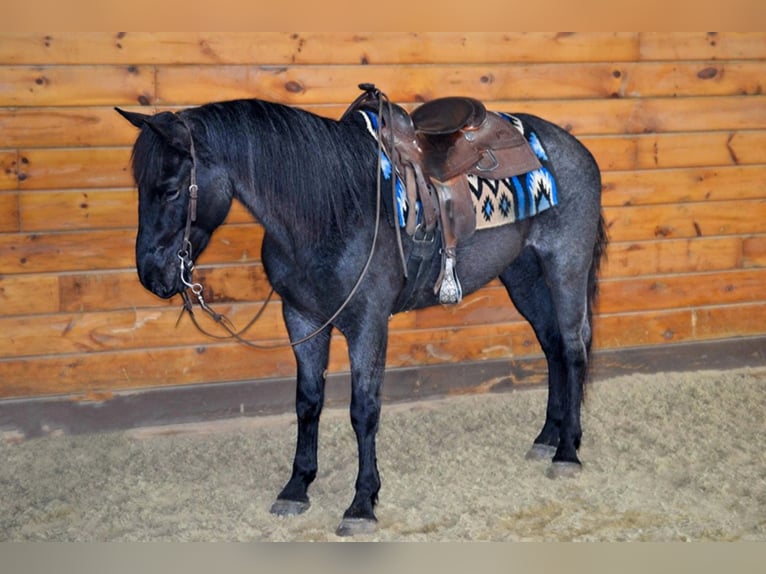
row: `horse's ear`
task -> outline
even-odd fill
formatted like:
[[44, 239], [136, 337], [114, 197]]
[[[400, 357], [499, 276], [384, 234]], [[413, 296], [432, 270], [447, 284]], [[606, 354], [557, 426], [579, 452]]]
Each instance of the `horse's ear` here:
[[190, 154], [190, 137], [189, 130], [178, 117], [177, 115], [171, 112], [162, 112], [149, 118], [145, 123], [169, 144], [181, 152], [186, 154]]
[[175, 114], [171, 112], [164, 112], [154, 115], [148, 115], [134, 112], [130, 112], [116, 108], [114, 109], [128, 120], [132, 124], [136, 127], [141, 128], [147, 126], [174, 148], [183, 153], [188, 154], [190, 146], [190, 136], [187, 128]]
[[148, 124], [152, 117], [152, 116], [144, 114], [126, 111], [116, 107], [114, 109], [134, 126], [138, 128], [144, 127], [142, 125]]

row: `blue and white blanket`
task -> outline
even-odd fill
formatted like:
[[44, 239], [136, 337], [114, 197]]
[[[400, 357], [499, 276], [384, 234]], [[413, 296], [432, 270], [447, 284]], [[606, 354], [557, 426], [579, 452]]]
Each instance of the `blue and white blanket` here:
[[[528, 173], [501, 180], [486, 179], [471, 175], [467, 176], [477, 219], [477, 230], [513, 223], [533, 216], [558, 204], [558, 194], [556, 182], [545, 150], [536, 133], [528, 128], [516, 117], [509, 114], [499, 113], [499, 115], [511, 123], [524, 135], [540, 162], [541, 167]], [[404, 228], [409, 208], [404, 182], [397, 174], [396, 187], [396, 213], [400, 226]], [[369, 111], [362, 111], [369, 130], [373, 137], [377, 137], [377, 117]], [[387, 155], [382, 151], [381, 166], [383, 178], [390, 182], [392, 171], [392, 165]]]

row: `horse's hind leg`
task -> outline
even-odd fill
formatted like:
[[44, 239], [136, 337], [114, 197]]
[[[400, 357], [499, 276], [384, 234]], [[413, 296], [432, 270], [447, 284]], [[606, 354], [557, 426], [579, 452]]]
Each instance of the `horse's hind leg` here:
[[533, 328], [547, 360], [548, 374], [548, 395], [545, 421], [542, 429], [535, 439], [532, 447], [528, 453], [528, 458], [546, 458], [550, 460], [554, 455], [559, 443], [562, 414], [562, 395], [566, 380], [561, 350], [561, 340], [555, 315], [550, 291], [547, 286], [537, 256], [531, 249], [527, 248], [520, 255], [510, 268], [503, 273], [500, 277], [516, 307]]
[[519, 311], [530, 322], [545, 354], [547, 362], [549, 388], [545, 422], [529, 453], [531, 457], [552, 457], [554, 464], [551, 468], [554, 474], [561, 474], [579, 467], [580, 463], [577, 454], [582, 434], [580, 419], [580, 407], [587, 370], [587, 355], [591, 334], [587, 311], [587, 271], [565, 275], [559, 269], [560, 265], [551, 258], [544, 260], [528, 246], [520, 255], [511, 267], [502, 274], [501, 278]]
[[[308, 341], [294, 347], [294, 352], [297, 362], [296, 410], [298, 425], [296, 449], [291, 477], [270, 509], [272, 513], [283, 516], [300, 514], [309, 508], [310, 504], [307, 489], [316, 476], [318, 466], [317, 459], [319, 420], [324, 400], [325, 372], [328, 363], [331, 328], [327, 328]], [[309, 334], [318, 326], [304, 319], [287, 304], [283, 303], [285, 321], [292, 339], [296, 340]]]

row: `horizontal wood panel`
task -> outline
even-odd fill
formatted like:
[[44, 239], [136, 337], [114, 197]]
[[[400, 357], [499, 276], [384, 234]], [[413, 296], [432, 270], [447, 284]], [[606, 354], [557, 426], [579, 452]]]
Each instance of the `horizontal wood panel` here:
[[766, 216], [766, 198], [757, 200], [727, 201], [705, 203], [693, 203], [658, 205], [646, 205], [626, 207], [606, 207], [604, 210], [610, 237], [616, 241], [631, 241], [653, 239], [745, 234], [762, 232], [763, 228], [762, 222]]
[[21, 227], [22, 231], [67, 230], [75, 229], [136, 228], [138, 221], [138, 194], [134, 189], [126, 190], [83, 190], [25, 193], [20, 196]]
[[606, 260], [602, 262], [601, 275], [606, 278], [637, 277], [643, 275], [660, 275], [691, 272], [718, 271], [738, 268], [742, 265], [743, 237], [731, 236], [729, 237], [699, 237], [684, 239], [668, 239], [657, 241], [623, 242], [611, 242], [608, 249]]
[[761, 59], [766, 58], [766, 45], [762, 33], [758, 32], [641, 32], [640, 36], [640, 60], [666, 60]]
[[20, 154], [19, 187], [23, 189], [49, 189], [127, 187], [132, 187], [134, 183], [130, 169], [130, 148], [74, 148], [72, 149], [38, 149], [22, 150]]
[[274, 376], [286, 377], [294, 375], [295, 363], [290, 350], [279, 350], [259, 352], [233, 345], [172, 349], [143, 349], [139, 351], [110, 353], [98, 353], [70, 356], [53, 356], [30, 359], [0, 360], [0, 375], [3, 379], [2, 394], [3, 398], [40, 396], [97, 391], [111, 391], [119, 389], [132, 389], [235, 380], [250, 380]]
[[[60, 312], [90, 312], [104, 310], [121, 310], [148, 307], [179, 305], [179, 299], [165, 300], [153, 295], [140, 284], [135, 269], [120, 271], [99, 270], [97, 272], [48, 274], [44, 273], [9, 275], [0, 276], [0, 301], [7, 316], [20, 316], [38, 314], [52, 314]], [[241, 292], [240, 301], [264, 299], [269, 288], [257, 288], [248, 284], [243, 278], [248, 276], [247, 267], [237, 267], [241, 280], [215, 281], [221, 276], [225, 278], [230, 273], [228, 268], [200, 269], [199, 277], [206, 285], [206, 294], [212, 295], [211, 302], [223, 292], [223, 301], [227, 299], [226, 286]], [[266, 279], [252, 270], [249, 275], [256, 277], [255, 285], [261, 285]], [[36, 296], [30, 297], [32, 291]]]
[[134, 251], [135, 231], [89, 231], [91, 232], [44, 234], [0, 234], [0, 275], [18, 273], [35, 273], [52, 271], [97, 270], [135, 267]]
[[[56, 276], [59, 294], [60, 306], [50, 312], [93, 312], [103, 310], [122, 310], [146, 307], [171, 306], [180, 307], [180, 301], [178, 297], [169, 300], [161, 299], [147, 291], [139, 282], [136, 271], [132, 270], [95, 273], [85, 273], [63, 274]], [[251, 302], [264, 300], [271, 289], [261, 263], [250, 263], [229, 266], [207, 267], [201, 265], [196, 267], [195, 279], [203, 285], [206, 298], [211, 303]], [[274, 294], [271, 299], [278, 302], [279, 296]], [[18, 314], [25, 314], [19, 307]], [[13, 278], [9, 277], [5, 279], [10, 282]], [[24, 305], [21, 300], [16, 305]]]
[[601, 315], [595, 324], [594, 345], [601, 348], [652, 345], [752, 336], [762, 332], [763, 327], [761, 319], [766, 311], [766, 304], [760, 302], [755, 304], [712, 307], [675, 311], [656, 312], [650, 315], [636, 314]]
[[747, 267], [754, 266], [766, 266], [766, 236], [761, 236], [744, 238], [743, 243], [743, 265]]
[[657, 311], [650, 314], [642, 315], [635, 313], [599, 316], [598, 320], [594, 322], [594, 340], [593, 344], [595, 348], [602, 348], [630, 346], [659, 345], [686, 342], [693, 340], [693, 310], [671, 310], [669, 311]]
[[633, 32], [623, 33], [580, 32], [576, 33], [530, 32], [399, 32], [357, 33], [315, 32], [289, 33], [285, 32], [225, 33], [192, 32], [112, 33], [5, 33], [0, 48], [0, 61], [16, 64], [208, 64], [212, 65], [257, 63], [277, 65], [322, 64], [412, 64], [526, 61], [613, 61], [637, 59], [639, 52], [639, 35]]
[[673, 133], [658, 134], [610, 136], [580, 136], [579, 138], [595, 157], [602, 171], [649, 169], [664, 169], [684, 167], [697, 167], [759, 165], [766, 164], [766, 132], [757, 130], [749, 131]]
[[57, 105], [78, 106], [111, 105], [115, 104], [132, 105], [153, 101], [155, 97], [155, 73], [153, 67], [123, 66], [74, 66], [54, 67], [50, 66], [32, 67], [4, 66], [2, 72], [4, 80], [0, 87], [0, 106], [46, 106]]
[[[0, 108], [0, 130], [3, 134], [2, 146], [19, 148], [132, 146], [139, 132], [111, 107], [88, 107], [34, 107]], [[153, 114], [154, 108], [141, 108], [134, 106], [120, 106], [126, 110]]]
[[740, 130], [763, 129], [766, 125], [766, 97], [760, 96], [740, 96], [720, 97], [713, 100], [702, 97], [680, 98], [650, 98], [627, 101], [635, 107], [626, 110], [628, 115], [624, 118], [624, 131], [630, 133], [677, 132], [683, 131]]
[[602, 173], [602, 183], [604, 191], [602, 198], [603, 206], [617, 206], [722, 201], [739, 199], [743, 200], [766, 198], [766, 166], [759, 165], [750, 167], [721, 167]]
[[766, 96], [721, 96], [714, 99], [702, 97], [674, 98], [613, 98], [598, 100], [509, 100], [488, 102], [490, 109], [515, 113], [522, 112], [537, 115], [564, 127], [575, 134], [649, 134], [675, 132], [694, 132], [756, 130], [766, 129]]
[[630, 312], [730, 304], [759, 302], [763, 296], [763, 287], [766, 283], [766, 269], [753, 269], [701, 274], [671, 275], [601, 281], [598, 308], [599, 314]]
[[[135, 267], [134, 253], [136, 233], [135, 229], [118, 229], [48, 233], [18, 234], [0, 234], [0, 274], [11, 273], [35, 273], [51, 271], [63, 272], [69, 271], [122, 269]], [[263, 229], [260, 225], [254, 223], [249, 225], [231, 225], [222, 227], [214, 234], [208, 247], [198, 260], [201, 265], [210, 264], [240, 262], [245, 263], [259, 260]]]
[[17, 170], [18, 154], [16, 151], [4, 151], [0, 150], [0, 190], [16, 189], [18, 186]]
[[362, 67], [350, 66], [289, 68], [281, 67], [227, 66], [205, 67], [189, 66], [157, 67], [157, 97], [159, 103], [172, 102], [199, 104], [211, 101], [253, 97], [295, 105], [318, 103], [344, 103], [352, 101], [359, 93], [357, 85], [362, 82], [373, 82], [384, 90], [392, 100], [400, 102], [421, 102], [440, 96], [469, 94], [483, 100], [496, 100], [508, 98], [525, 99], [545, 94], [548, 98], [606, 97], [619, 88], [619, 81], [612, 76], [613, 67], [607, 64], [577, 65], [578, 74], [565, 74], [570, 68], [565, 64], [544, 64], [539, 66], [517, 65], [446, 66], [409, 67], [391, 66]]
[[[29, 356], [132, 349], [152, 347], [204, 345], [211, 341], [206, 336], [196, 330], [186, 317], [176, 329], [179, 310], [170, 308], [117, 311], [97, 313], [67, 313], [52, 315], [0, 318], [0, 348], [4, 349], [4, 356]], [[287, 335], [281, 317], [281, 305], [270, 305], [259, 320], [259, 329], [253, 331], [253, 338], [262, 342], [265, 338], [258, 333], [266, 333], [265, 340], [285, 339]], [[221, 306], [218, 310], [229, 317], [236, 325], [243, 325], [254, 315], [258, 308], [254, 304], [233, 306]], [[212, 332], [226, 334], [205, 316], [199, 316], [198, 321]]]
[[497, 62], [518, 61], [592, 61], [754, 59], [766, 59], [766, 49], [761, 32], [645, 32], [612, 33], [584, 32], [559, 34], [551, 32], [480, 32], [466, 33], [432, 32], [411, 33], [391, 32], [360, 34], [338, 33], [289, 33], [277, 32], [237, 33], [168, 32], [152, 33], [6, 33], [0, 46], [0, 62], [15, 64], [245, 64], [260, 62], [267, 64], [400, 64]]
[[766, 131], [725, 131], [708, 133], [647, 135], [635, 138], [637, 155], [634, 168], [660, 168], [766, 164]]
[[397, 66], [272, 67], [256, 66], [158, 66], [157, 71], [157, 101], [199, 104], [211, 101], [253, 97], [297, 105], [350, 102], [358, 93], [357, 86], [360, 82], [372, 82], [381, 87], [393, 101], [410, 102], [426, 101], [438, 96], [469, 95], [484, 100], [558, 99], [619, 97], [628, 98], [651, 97], [759, 95], [766, 64], [758, 62], [657, 63], [498, 64], [401, 67]]
[[666, 97], [695, 96], [760, 95], [762, 91], [762, 80], [766, 64], [760, 61], [750, 62], [730, 62], [711, 61], [695, 63], [676, 62], [672, 63], [659, 63], [623, 64], [619, 66], [622, 82], [617, 94], [622, 97]]
[[[21, 315], [55, 313], [61, 310], [59, 299], [59, 278], [55, 275], [0, 275], [0, 304], [3, 309], [3, 315], [9, 317]], [[0, 355], [5, 355], [4, 350]]]
[[694, 315], [695, 339], [699, 340], [712, 339], [720, 339], [755, 335], [763, 332], [763, 319], [766, 315], [766, 304], [759, 303], [750, 305], [715, 307], [696, 310]]
[[14, 232], [19, 230], [19, 217], [18, 194], [15, 192], [0, 192], [0, 233], [5, 232]]

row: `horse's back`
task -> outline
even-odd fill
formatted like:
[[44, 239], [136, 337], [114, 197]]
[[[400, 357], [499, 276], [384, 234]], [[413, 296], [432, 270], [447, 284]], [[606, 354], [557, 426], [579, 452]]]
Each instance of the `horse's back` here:
[[549, 121], [534, 115], [520, 113], [513, 115], [520, 120], [526, 129], [533, 131], [538, 137], [543, 145], [555, 172], [557, 179], [561, 180], [560, 185], [565, 191], [565, 196], [580, 193], [592, 196], [600, 204], [600, 171], [597, 163], [592, 154], [582, 142], [568, 131], [560, 126]]

